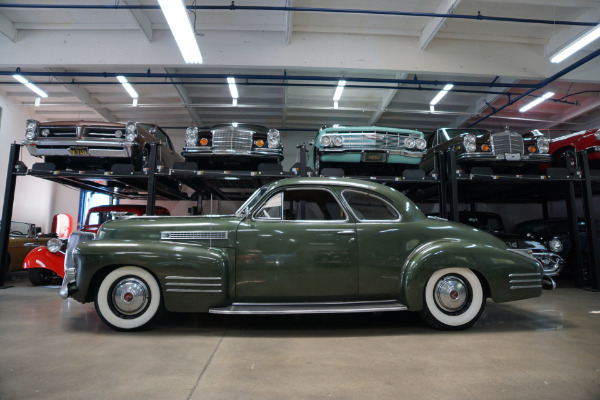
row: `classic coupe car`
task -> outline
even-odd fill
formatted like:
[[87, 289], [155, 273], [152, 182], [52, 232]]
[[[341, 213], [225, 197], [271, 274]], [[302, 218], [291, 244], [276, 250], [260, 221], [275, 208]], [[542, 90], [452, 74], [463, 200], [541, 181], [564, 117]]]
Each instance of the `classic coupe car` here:
[[346, 175], [361, 175], [371, 173], [378, 173], [390, 175], [397, 174], [408, 167], [416, 168], [425, 152], [426, 144], [423, 132], [412, 130], [371, 126], [365, 127], [339, 126], [321, 128], [315, 141], [314, 152], [314, 170], [319, 176], [324, 168], [341, 168]]
[[501, 132], [493, 133], [485, 129], [463, 128], [443, 128], [437, 130], [429, 139], [429, 144], [427, 152], [423, 157], [420, 168], [427, 172], [432, 172], [436, 167], [434, 159], [435, 152], [445, 151], [451, 148], [455, 150], [457, 163], [463, 168], [466, 173], [470, 172], [471, 167], [491, 167], [494, 172], [527, 173], [539, 172], [539, 164], [550, 162], [553, 158], [549, 153], [549, 140], [543, 136], [532, 139], [525, 139], [519, 134], [506, 129]]
[[14, 272], [23, 270], [23, 262], [26, 257], [31, 251], [40, 246], [45, 246], [49, 240], [54, 236], [50, 235], [41, 235], [40, 230], [33, 224], [22, 222], [11, 221], [9, 234], [8, 253], [6, 263], [4, 267], [7, 272]]
[[[48, 284], [57, 277], [64, 278], [64, 267], [65, 253], [68, 241], [67, 239], [54, 238], [47, 241], [46, 246], [40, 246], [30, 251], [22, 262], [23, 268], [27, 270], [30, 282], [35, 286]], [[117, 218], [123, 218], [136, 215], [139, 216], [145, 215], [146, 211], [146, 205], [106, 205], [93, 207], [89, 209], [83, 226], [80, 231], [95, 233], [104, 222]], [[159, 206], [154, 208], [157, 216], [166, 216], [170, 215], [169, 211], [165, 208]]]
[[591, 167], [600, 167], [600, 129], [591, 129], [583, 131], [575, 132], [565, 130], [543, 129], [541, 130], [534, 130], [523, 134], [523, 138], [535, 140], [540, 137], [550, 138], [549, 147], [549, 153], [553, 156], [552, 165], [559, 167], [566, 167], [571, 172], [575, 171], [579, 165], [576, 155], [576, 152], [585, 150]]
[[259, 164], [279, 164], [283, 158], [283, 149], [280, 142], [280, 134], [278, 130], [259, 125], [237, 123], [216, 125], [207, 130], [203, 130], [197, 127], [189, 127], [186, 131], [186, 143], [182, 154], [187, 162], [197, 163], [198, 169], [220, 169], [257, 171]]
[[172, 168], [175, 162], [182, 162], [183, 158], [175, 152], [169, 136], [158, 126], [151, 124], [131, 122], [125, 124], [104, 122], [67, 121], [55, 122], [39, 122], [35, 120], [27, 120], [25, 138], [22, 142], [32, 156], [43, 157], [45, 162], [54, 163], [57, 170], [74, 169], [82, 170], [99, 169], [110, 169], [113, 164], [133, 164], [135, 170], [140, 170], [149, 162], [150, 147], [151, 143], [160, 143], [158, 164], [167, 169]]
[[498, 238], [464, 225], [427, 217], [404, 195], [390, 187], [361, 180], [313, 177], [284, 179], [261, 187], [232, 216], [138, 217], [106, 222], [96, 234], [75, 232], [71, 236], [65, 262], [66, 274], [59, 294], [84, 303], [94, 301], [97, 313], [109, 327], [119, 330], [134, 330], [150, 324], [164, 306], [168, 311], [231, 314], [270, 314], [396, 311], [401, 310], [419, 311], [428, 323], [438, 329], [461, 329], [472, 325], [480, 317], [488, 296], [498, 303], [540, 296], [543, 287], [550, 287], [539, 262], [524, 252], [510, 249]]

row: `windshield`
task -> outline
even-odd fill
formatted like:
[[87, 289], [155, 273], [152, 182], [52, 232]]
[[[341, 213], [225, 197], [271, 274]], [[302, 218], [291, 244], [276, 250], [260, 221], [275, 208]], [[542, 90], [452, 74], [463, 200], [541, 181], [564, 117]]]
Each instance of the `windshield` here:
[[20, 236], [24, 237], [28, 236], [28, 235], [30, 231], [30, 224], [28, 223], [11, 221], [10, 226], [10, 233], [8, 233], [12, 236]]
[[245, 210], [249, 210], [253, 208], [254, 206], [262, 196], [268, 189], [269, 185], [264, 185], [255, 191], [246, 202], [244, 202], [240, 208], [236, 211], [235, 215], [237, 216], [241, 216], [245, 214]]

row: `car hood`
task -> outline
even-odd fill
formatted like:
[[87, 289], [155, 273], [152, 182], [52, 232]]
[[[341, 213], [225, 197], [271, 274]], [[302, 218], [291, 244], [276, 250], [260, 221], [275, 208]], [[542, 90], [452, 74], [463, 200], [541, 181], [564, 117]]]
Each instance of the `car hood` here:
[[169, 216], [157, 217], [136, 217], [120, 220], [109, 221], [103, 224], [98, 233], [97, 240], [114, 240], [135, 241], [156, 240], [176, 242], [196, 243], [205, 243], [217, 247], [231, 247], [235, 242], [235, 232], [242, 218], [232, 215], [218, 215], [216, 216], [196, 216], [174, 217]]

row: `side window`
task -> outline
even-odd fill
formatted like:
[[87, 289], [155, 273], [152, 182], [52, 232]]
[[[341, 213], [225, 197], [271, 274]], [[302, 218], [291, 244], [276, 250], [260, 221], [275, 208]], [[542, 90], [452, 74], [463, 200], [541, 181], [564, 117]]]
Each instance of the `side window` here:
[[254, 217], [258, 219], [265, 219], [302, 220], [318, 221], [333, 220], [345, 220], [346, 216], [342, 208], [334, 197], [329, 191], [321, 189], [290, 189], [278, 193], [269, 199], [259, 210]]
[[343, 196], [354, 213], [359, 220], [400, 220], [400, 214], [386, 201], [376, 195], [350, 190], [343, 191]]

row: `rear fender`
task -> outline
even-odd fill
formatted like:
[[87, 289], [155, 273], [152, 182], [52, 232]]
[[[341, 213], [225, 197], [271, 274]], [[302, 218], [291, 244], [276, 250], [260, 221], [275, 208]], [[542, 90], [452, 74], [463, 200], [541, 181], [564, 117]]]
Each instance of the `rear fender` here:
[[25, 258], [23, 265], [24, 269], [42, 268], [43, 269], [51, 270], [62, 278], [64, 277], [64, 263], [65, 255], [60, 252], [54, 253], [50, 252], [46, 246], [40, 246], [33, 249]]

